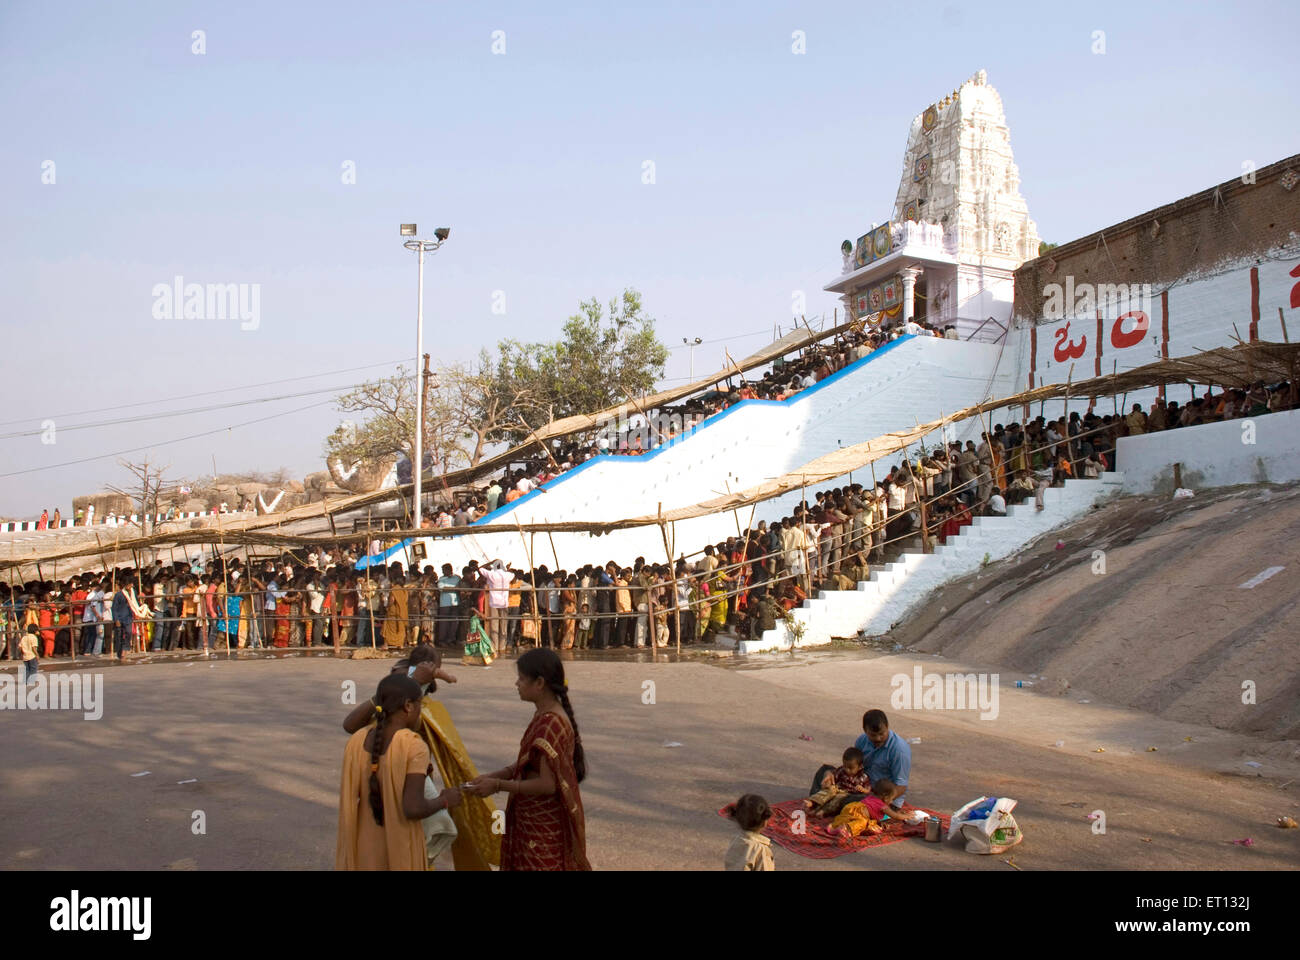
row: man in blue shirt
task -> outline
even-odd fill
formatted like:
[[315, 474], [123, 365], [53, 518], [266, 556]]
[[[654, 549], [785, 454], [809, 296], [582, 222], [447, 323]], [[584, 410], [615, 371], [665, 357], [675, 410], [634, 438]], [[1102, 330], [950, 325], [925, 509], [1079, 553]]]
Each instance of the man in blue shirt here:
[[[883, 779], [891, 781], [895, 786], [888, 796], [882, 797], [896, 809], [902, 808], [910, 774], [911, 757], [910, 745], [889, 728], [887, 717], [882, 710], [874, 709], [866, 712], [863, 717], [863, 734], [856, 739], [853, 745], [863, 752], [863, 768], [872, 782]], [[827, 772], [834, 772], [835, 766], [823, 765], [816, 774], [810, 795], [821, 789], [821, 783]]]
[[436, 646], [455, 647], [458, 635], [459, 619], [459, 595], [458, 590], [461, 585], [461, 578], [455, 576], [452, 564], [445, 562], [442, 566], [442, 575], [437, 582], [439, 590], [439, 608], [436, 629]]

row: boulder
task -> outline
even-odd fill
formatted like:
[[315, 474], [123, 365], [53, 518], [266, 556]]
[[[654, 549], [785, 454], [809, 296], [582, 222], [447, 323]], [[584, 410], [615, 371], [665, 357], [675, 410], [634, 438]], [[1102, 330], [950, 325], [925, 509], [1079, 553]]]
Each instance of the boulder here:
[[90, 506], [94, 505], [94, 514], [97, 519], [105, 517], [110, 513], [120, 514], [132, 512], [133, 507], [132, 500], [126, 496], [110, 492], [102, 492], [93, 495], [74, 497], [72, 515], [74, 517], [77, 509], [88, 510]]

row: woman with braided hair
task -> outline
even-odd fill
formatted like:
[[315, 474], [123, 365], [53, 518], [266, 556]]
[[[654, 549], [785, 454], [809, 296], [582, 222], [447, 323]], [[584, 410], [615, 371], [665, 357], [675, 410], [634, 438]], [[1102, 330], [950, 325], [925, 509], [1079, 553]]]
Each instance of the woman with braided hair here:
[[535, 712], [521, 742], [517, 760], [511, 766], [477, 777], [465, 786], [466, 791], [483, 798], [502, 791], [509, 795], [500, 863], [500, 870], [590, 870], [585, 847], [585, 819], [578, 785], [586, 776], [585, 758], [567, 688], [562, 660], [552, 648], [538, 648], [527, 651], [518, 658], [516, 686], [520, 699], [535, 705]]
[[[438, 680], [456, 684], [456, 677], [441, 668], [441, 652], [429, 644], [418, 644], [408, 657], [394, 662], [390, 672], [413, 679], [424, 693], [421, 705], [421, 721], [417, 729], [429, 750], [433, 767], [427, 771], [426, 794], [435, 789], [434, 767], [443, 784], [461, 784], [475, 777], [478, 772], [445, 705], [435, 698]], [[492, 830], [496, 809], [490, 799], [468, 795], [449, 813], [457, 831], [450, 848], [456, 872], [489, 870], [500, 863], [501, 836]], [[345, 732], [352, 734], [375, 722], [374, 702], [366, 701], [354, 708], [343, 722]], [[426, 822], [426, 838], [435, 833], [447, 833], [440, 822], [436, 827]], [[436, 841], [430, 845], [431, 866], [438, 845]]]
[[459, 789], [445, 788], [436, 798], [425, 799], [425, 779], [430, 760], [429, 749], [416, 731], [421, 721], [421, 688], [418, 682], [400, 672], [381, 679], [372, 703], [377, 722], [352, 734], [345, 749], [341, 780], [339, 826], [336, 853], [336, 870], [426, 870], [426, 839], [421, 820], [461, 802]]

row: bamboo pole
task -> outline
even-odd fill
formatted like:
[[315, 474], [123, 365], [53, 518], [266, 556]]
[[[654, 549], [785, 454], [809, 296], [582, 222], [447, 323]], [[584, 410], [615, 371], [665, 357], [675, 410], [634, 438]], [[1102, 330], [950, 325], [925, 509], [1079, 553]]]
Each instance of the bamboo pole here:
[[11, 629], [8, 612], [6, 612], [6, 641], [10, 658], [15, 660], [17, 656], [17, 643], [21, 638], [17, 636], [20, 626], [17, 619], [15, 606], [13, 600], [17, 591], [16, 578], [16, 572], [18, 568], [16, 564], [14, 543], [11, 539], [10, 544], [11, 564], [9, 571], [10, 586], [11, 590], [8, 610], [14, 611], [14, 621]]
[[[229, 587], [228, 566], [225, 561], [224, 548], [224, 530], [220, 512], [218, 518], [218, 529], [220, 544], [220, 553], [219, 560], [221, 565], [223, 584], [223, 609], [219, 611], [221, 615], [220, 619], [224, 620], [227, 628], [226, 637], [226, 645], [227, 659], [229, 660], [232, 655], [229, 629], [231, 624], [228, 613], [229, 609]], [[236, 626], [236, 643], [238, 635], [238, 630]]]
[[[74, 627], [73, 620], [73, 607], [70, 593], [67, 603], [68, 619], [69, 647], [70, 658], [73, 663], [77, 658], [78, 630]], [[56, 567], [55, 576], [57, 581], [57, 569]]]
[[1284, 312], [1283, 308], [1280, 305], [1278, 309], [1284, 343], [1289, 343], [1289, 340]]
[[542, 620], [539, 606], [535, 573], [536, 568], [534, 562], [535, 532], [531, 532], [527, 550], [530, 572], [534, 576], [532, 593], [533, 599], [534, 619], [537, 635], [533, 642], [536, 647], [541, 647]]
[[[657, 661], [657, 625], [655, 621], [655, 610], [654, 595], [655, 589], [652, 581], [645, 586], [647, 628], [652, 656], [652, 661]], [[648, 576], [647, 571], [648, 567], [643, 567], [640, 576]]]
[[[376, 642], [374, 620], [374, 594], [371, 589], [370, 578], [371, 561], [369, 554], [369, 544], [367, 541], [367, 551], [366, 576], [367, 612], [370, 625], [370, 636], [372, 644], [372, 653], [376, 648]], [[367, 538], [370, 534], [372, 521], [371, 508], [367, 506]]]
[[[530, 620], [534, 626], [536, 636], [533, 640], [533, 646], [540, 646], [541, 625], [537, 614], [536, 583], [531, 581], [530, 586], [531, 602], [533, 610]], [[534, 569], [532, 557], [532, 549], [530, 543], [524, 537], [521, 523], [516, 515], [515, 519], [522, 545], [525, 551], [528, 564], [529, 576], [532, 579]], [[523, 599], [521, 595], [520, 615], [522, 619], [523, 612]]]
[[[249, 624], [250, 644], [252, 639], [252, 634], [255, 630], [258, 635], [258, 642], [264, 649], [266, 645], [259, 622], [256, 598], [254, 592], [254, 565], [247, 544], [245, 544], [244, 549], [247, 568], [245, 572], [249, 594], [250, 611], [249, 616]], [[337, 630], [335, 627], [335, 652], [338, 653]]]
[[[143, 595], [139, 555], [133, 546], [131, 549], [135, 571], [136, 591], [136, 602], [143, 605], [142, 597]], [[136, 651], [132, 643], [133, 652], [146, 652], [148, 643], [147, 636], [147, 624], [139, 622], [141, 618], [135, 617], [133, 627], [137, 627], [141, 638], [142, 650]]]
[[662, 517], [662, 503], [659, 503], [659, 526], [665, 549], [668, 565], [673, 602], [674, 630], [677, 652], [680, 656], [681, 638], [681, 625], [679, 593], [677, 587], [677, 575], [665, 524]]
[[546, 530], [549, 541], [552, 551], [556, 571], [560, 571], [560, 564], [558, 560], [558, 554], [553, 539], [553, 537], [550, 530]]
[[995, 442], [991, 426], [991, 417], [987, 417], [982, 403], [979, 410], [980, 423], [985, 437], [985, 442], [989, 448], [990, 463], [989, 468], [990, 480], [989, 485], [991, 490], [997, 486], [997, 473], [996, 466], [1002, 459], [1001, 455], [995, 460], [993, 452]]
[[1068, 409], [1074, 364], [1072, 363], [1067, 374], [1066, 390], [1063, 399], [1063, 409], [1062, 418], [1065, 424], [1065, 434], [1064, 438], [1067, 454], [1066, 458], [1071, 468], [1071, 475], [1073, 475], [1075, 453], [1069, 431], [1069, 413]]
[[[559, 473], [560, 469], [558, 464], [552, 455], [546, 441], [540, 438], [535, 440], [536, 445], [540, 447], [553, 468]], [[531, 437], [533, 431], [521, 414], [516, 414], [517, 418]], [[444, 474], [444, 487], [446, 484]]]
[[[917, 501], [923, 554], [930, 552], [927, 522], [926, 502], [924, 492], [919, 486], [915, 470], [912, 465], [905, 446], [904, 451], [904, 457], [908, 465], [908, 472], [912, 482], [913, 494]], [[924, 454], [924, 447], [918, 438], [918, 448], [922, 459]], [[916, 425], [919, 427], [919, 420]]]
[[[801, 476], [801, 492], [800, 515], [797, 519], [806, 542], [807, 536], [807, 523], [805, 519], [807, 515], [806, 486], [806, 476]], [[811, 562], [808, 556], [808, 552], [805, 545], [804, 552], [805, 580], [805, 591], [806, 599], [812, 597]]]

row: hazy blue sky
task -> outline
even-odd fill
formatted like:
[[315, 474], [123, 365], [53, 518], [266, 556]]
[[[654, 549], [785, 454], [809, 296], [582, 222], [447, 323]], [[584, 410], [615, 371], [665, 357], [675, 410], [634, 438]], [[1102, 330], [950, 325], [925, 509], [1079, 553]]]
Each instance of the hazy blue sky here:
[[[0, 439], [0, 514], [28, 516], [126, 478], [114, 459], [55, 465], [148, 444], [176, 475], [286, 466], [299, 475], [322, 467], [321, 442], [340, 416], [328, 404], [232, 430], [220, 429], [328, 400], [329, 394], [76, 432], [72, 425], [115, 417], [339, 386], [384, 368], [171, 401], [173, 397], [414, 357], [415, 256], [402, 249], [396, 227], [417, 220], [424, 232], [444, 223], [453, 229], [426, 272], [426, 345], [436, 358], [465, 359], [503, 336], [550, 339], [582, 298], [639, 288], [667, 343], [733, 337], [724, 343], [737, 357], [789, 322], [792, 290], [806, 290], [810, 314], [837, 304], [819, 289], [839, 273], [839, 242], [890, 216], [910, 119], [981, 68], [1003, 97], [1024, 192], [1043, 238], [1065, 241], [1297, 152], [1300, 14], [1294, 3], [6, 3], [0, 6], [0, 283], [4, 292], [3, 435], [55, 421], [53, 444], [36, 435]], [[235, 320], [155, 320], [154, 284], [188, 282], [261, 284], [260, 328], [245, 332]], [[700, 347], [696, 369], [721, 359], [722, 342]], [[667, 376], [685, 377], [686, 351], [678, 349]], [[806, 55], [792, 54], [795, 29], [806, 32]], [[192, 53], [193, 30], [205, 30], [206, 53]], [[504, 291], [507, 314], [492, 314], [493, 291]], [[493, 31], [505, 31], [505, 55], [492, 54]], [[1092, 53], [1094, 30], [1105, 30], [1105, 55]], [[654, 185], [642, 184], [643, 161], [656, 164]], [[42, 184], [43, 163], [54, 161], [55, 184]], [[344, 162], [353, 161], [356, 184], [343, 184]], [[171, 444], [170, 439], [218, 429], [218, 434]]]

